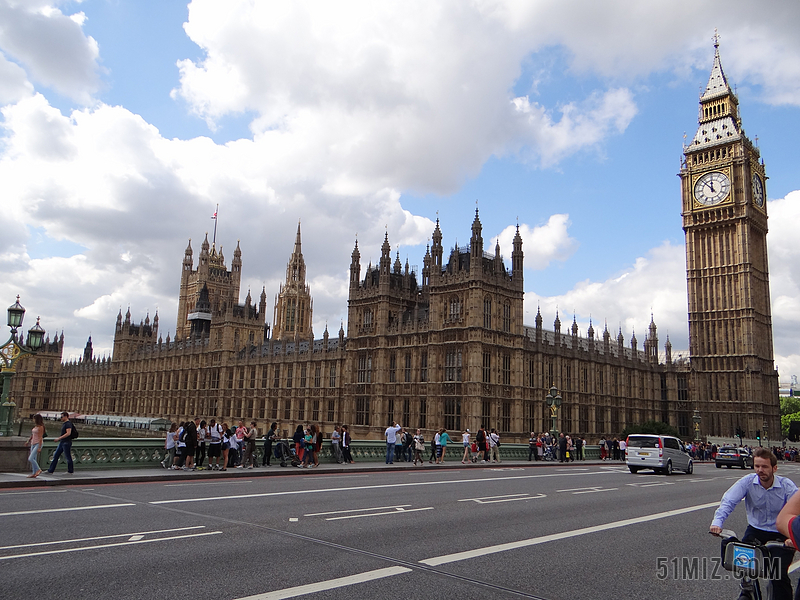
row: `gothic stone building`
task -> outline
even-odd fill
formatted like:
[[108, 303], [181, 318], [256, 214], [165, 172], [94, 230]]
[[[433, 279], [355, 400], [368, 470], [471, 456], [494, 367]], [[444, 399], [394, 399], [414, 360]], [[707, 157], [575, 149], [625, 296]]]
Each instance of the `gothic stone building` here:
[[238, 303], [243, 254], [238, 245], [229, 271], [221, 250], [203, 241], [196, 270], [190, 243], [183, 258], [175, 339], [160, 336], [157, 315], [134, 324], [129, 313], [117, 317], [112, 359], [94, 359], [90, 339], [82, 360], [56, 364], [53, 375], [40, 374], [49, 357], [26, 360], [14, 382], [15, 398], [23, 414], [44, 408], [73, 410], [84, 413], [164, 417], [177, 420], [197, 415], [228, 421], [256, 419], [261, 427], [278, 420], [284, 436], [300, 423], [317, 422], [328, 432], [338, 423], [348, 423], [355, 438], [379, 438], [392, 419], [413, 428], [477, 429], [480, 425], [498, 428], [510, 442], [527, 440], [528, 433], [551, 428], [545, 396], [553, 383], [564, 397], [557, 428], [596, 441], [602, 435], [617, 435], [625, 426], [651, 420], [665, 421], [691, 437], [693, 410], [701, 411], [704, 434], [730, 435], [738, 425], [751, 435], [763, 426], [778, 432], [777, 375], [773, 363], [766, 246], [765, 172], [757, 150], [743, 134], [736, 98], [725, 80], [717, 51], [708, 87], [701, 98], [698, 134], [686, 150], [681, 176], [689, 290], [690, 360], [673, 361], [668, 338], [660, 362], [657, 329], [652, 317], [641, 351], [634, 334], [627, 345], [620, 332], [613, 338], [607, 327], [597, 336], [592, 324], [582, 337], [575, 322], [564, 332], [557, 314], [551, 330], [538, 312], [532, 327], [523, 324], [523, 242], [517, 230], [508, 269], [498, 246], [486, 253], [477, 209], [468, 246], [445, 248], [438, 219], [420, 276], [392, 255], [387, 232], [379, 263], [362, 269], [357, 242], [351, 258], [347, 330], [315, 339], [311, 328], [313, 305], [301, 249], [300, 228], [273, 311], [272, 336], [266, 320], [266, 289], [255, 306], [248, 291], [244, 304]]

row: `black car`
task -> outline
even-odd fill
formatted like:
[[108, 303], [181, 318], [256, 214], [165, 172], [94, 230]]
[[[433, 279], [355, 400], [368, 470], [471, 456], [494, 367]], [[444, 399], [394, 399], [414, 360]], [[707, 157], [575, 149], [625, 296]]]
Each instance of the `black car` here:
[[715, 461], [715, 466], [720, 469], [723, 465], [729, 468], [736, 466], [742, 469], [753, 468], [754, 460], [752, 455], [748, 449], [728, 446], [724, 446], [718, 450]]

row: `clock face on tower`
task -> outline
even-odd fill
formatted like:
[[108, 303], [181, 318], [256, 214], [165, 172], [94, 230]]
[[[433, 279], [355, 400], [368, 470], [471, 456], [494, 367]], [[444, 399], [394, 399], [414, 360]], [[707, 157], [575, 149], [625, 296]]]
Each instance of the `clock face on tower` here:
[[761, 178], [757, 174], [753, 174], [752, 179], [752, 183], [753, 201], [755, 205], [759, 207], [763, 207], [764, 201], [764, 189], [763, 184]]
[[718, 204], [728, 197], [730, 190], [730, 180], [724, 173], [718, 172], [709, 172], [700, 177], [696, 182], [694, 188], [694, 196], [698, 203], [705, 206], [712, 206]]

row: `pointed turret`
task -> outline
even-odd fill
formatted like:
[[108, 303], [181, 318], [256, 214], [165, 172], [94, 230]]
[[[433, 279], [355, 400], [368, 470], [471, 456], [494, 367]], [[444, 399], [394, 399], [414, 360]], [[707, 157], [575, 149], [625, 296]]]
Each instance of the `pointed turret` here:
[[[234, 257], [231, 264], [231, 271], [233, 275], [237, 282], [239, 281], [241, 275], [242, 259], [242, 253], [240, 247], [240, 242], [241, 241], [237, 240], [237, 245], [234, 252]], [[238, 284], [238, 282], [236, 288], [238, 292]]]
[[93, 352], [92, 339], [90, 335], [85, 346], [83, 354], [83, 361], [88, 362], [92, 361], [93, 357]]
[[512, 263], [512, 278], [521, 288], [523, 283], [523, 270], [524, 254], [522, 249], [523, 243], [519, 230], [519, 226], [517, 223], [516, 232], [513, 240]]
[[189, 240], [185, 253], [183, 263], [183, 272], [188, 273], [192, 271], [193, 267], [193, 251], [191, 245], [191, 237]]
[[358, 288], [360, 280], [360, 252], [358, 246], [358, 242], [356, 237], [354, 249], [351, 255], [350, 276], [350, 286], [351, 290]]
[[398, 275], [401, 274], [402, 266], [401, 261], [400, 263], [399, 248], [396, 253], [396, 258], [393, 267], [393, 272]]
[[480, 221], [478, 208], [476, 206], [475, 215], [472, 225], [472, 234], [470, 242], [471, 256], [472, 260], [471, 265], [479, 270], [482, 268], [481, 266], [483, 250], [482, 225]]

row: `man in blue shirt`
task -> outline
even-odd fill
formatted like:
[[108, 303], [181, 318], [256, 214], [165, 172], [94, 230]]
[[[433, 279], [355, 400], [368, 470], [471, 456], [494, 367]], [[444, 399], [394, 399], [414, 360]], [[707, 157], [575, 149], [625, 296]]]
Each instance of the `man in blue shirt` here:
[[[777, 468], [777, 458], [767, 448], [759, 448], [754, 451], [754, 474], [744, 476], [726, 491], [714, 516], [709, 530], [712, 534], [719, 535], [724, 522], [740, 502], [744, 499], [748, 523], [742, 542], [746, 543], [774, 541], [784, 541], [788, 538], [779, 532], [776, 523], [778, 515], [798, 488], [790, 479], [775, 475]], [[774, 600], [792, 600], [792, 587], [788, 573], [793, 551], [772, 553], [780, 560], [781, 580], [773, 582]]]
[[68, 472], [70, 474], [74, 472], [73, 460], [71, 455], [72, 435], [73, 425], [69, 419], [69, 413], [65, 411], [61, 414], [62, 427], [60, 436], [53, 440], [59, 442], [48, 471], [49, 474], [53, 474], [55, 470], [61, 455], [64, 454], [67, 462]]
[[393, 421], [392, 424], [385, 431], [385, 436], [387, 443], [386, 464], [393, 464], [395, 450], [395, 446], [397, 439], [397, 434], [402, 428], [400, 425]]

